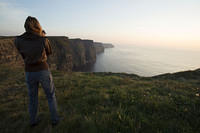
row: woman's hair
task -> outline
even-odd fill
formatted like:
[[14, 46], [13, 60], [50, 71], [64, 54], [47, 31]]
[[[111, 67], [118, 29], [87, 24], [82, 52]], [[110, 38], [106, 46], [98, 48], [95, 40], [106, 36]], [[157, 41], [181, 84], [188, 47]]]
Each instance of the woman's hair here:
[[24, 27], [26, 31], [27, 32], [35, 34], [41, 36], [43, 36], [42, 29], [42, 28], [38, 20], [34, 17], [28, 16], [25, 22]]
[[46, 34], [45, 30], [42, 30], [42, 36], [45, 36]]

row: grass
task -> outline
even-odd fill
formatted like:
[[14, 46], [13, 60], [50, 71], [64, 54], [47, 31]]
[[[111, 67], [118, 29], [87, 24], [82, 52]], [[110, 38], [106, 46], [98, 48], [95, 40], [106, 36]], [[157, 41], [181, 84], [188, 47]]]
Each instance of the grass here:
[[33, 133], [38, 132], [47, 133], [51, 132], [60, 133], [198, 133], [200, 128], [200, 98], [198, 95], [200, 91], [199, 84], [200, 78], [181, 80], [162, 78], [145, 78], [134, 75], [107, 73], [86, 73], [76, 72], [68, 73], [60, 71], [52, 71], [53, 76], [56, 89], [56, 94], [58, 105], [59, 115], [64, 118], [56, 127], [52, 127], [51, 124], [47, 100], [41, 87], [39, 89], [39, 115], [42, 120], [38, 126], [33, 128], [29, 128], [28, 102], [28, 98], [23, 69], [4, 65], [0, 65], [0, 119], [0, 132], [5, 133]]

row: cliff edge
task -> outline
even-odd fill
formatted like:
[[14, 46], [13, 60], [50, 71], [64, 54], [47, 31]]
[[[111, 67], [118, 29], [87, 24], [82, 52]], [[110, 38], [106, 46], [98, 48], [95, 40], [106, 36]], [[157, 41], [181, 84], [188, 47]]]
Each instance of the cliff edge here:
[[[49, 64], [51, 69], [54, 70], [75, 71], [84, 71], [90, 69], [90, 68], [96, 61], [96, 55], [102, 52], [103, 52], [105, 47], [102, 45], [98, 45], [92, 40], [73, 39], [69, 39], [68, 37], [62, 36], [49, 36], [48, 39], [50, 40], [52, 48], [53, 54], [49, 56], [48, 61]], [[23, 65], [23, 61], [20, 55], [16, 49], [14, 45], [14, 41], [15, 37], [0, 37], [0, 63], [3, 64], [10, 64], [14, 65], [21, 66]]]
[[[16, 68], [12, 66], [0, 64], [0, 91], [0, 117], [3, 118], [0, 122], [0, 132], [5, 133], [20, 133], [51, 132], [61, 133], [65, 132], [74, 133], [100, 133], [115, 133], [119, 131], [123, 133], [137, 132], [142, 133], [199, 133], [200, 117], [200, 91], [199, 87], [200, 83], [200, 75], [199, 70], [177, 73], [145, 78], [133, 74], [107, 73], [90, 73], [74, 72], [72, 73], [55, 70], [52, 71], [55, 87], [56, 85], [56, 96], [58, 104], [59, 115], [63, 118], [59, 125], [52, 127], [50, 121], [47, 101], [44, 94], [43, 89], [39, 88], [39, 116], [42, 120], [40, 124], [32, 129], [28, 124], [29, 119], [28, 114], [28, 91], [24, 79], [24, 75], [23, 68]], [[186, 80], [179, 80], [184, 78]]]

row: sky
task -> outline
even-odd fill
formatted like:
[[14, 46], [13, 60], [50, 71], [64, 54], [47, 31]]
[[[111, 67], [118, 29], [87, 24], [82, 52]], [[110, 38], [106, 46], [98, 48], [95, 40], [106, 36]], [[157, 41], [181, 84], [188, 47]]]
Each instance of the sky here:
[[21, 35], [24, 31], [24, 23], [27, 16], [33, 16], [37, 18], [45, 31], [46, 31], [48, 35], [67, 36], [71, 38], [76, 38], [91, 39], [96, 41], [105, 42], [116, 44], [139, 45], [147, 45], [164, 46], [177, 48], [194, 49], [200, 49], [200, 0], [0, 0], [0, 35]]

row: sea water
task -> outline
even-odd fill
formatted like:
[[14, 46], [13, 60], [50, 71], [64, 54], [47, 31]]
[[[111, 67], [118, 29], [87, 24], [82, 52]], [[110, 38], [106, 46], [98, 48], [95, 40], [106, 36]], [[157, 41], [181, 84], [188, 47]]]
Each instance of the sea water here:
[[115, 45], [115, 47], [113, 48], [109, 48], [105, 49], [104, 53], [97, 55], [97, 59], [91, 71], [96, 72], [119, 72], [136, 74], [142, 76], [153, 76], [165, 73], [172, 73], [181, 71], [192, 70], [199, 68], [200, 68], [200, 51], [176, 49], [170, 48], [165, 48], [153, 46], [148, 46], [128, 45]]

